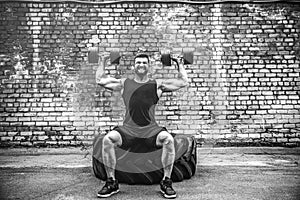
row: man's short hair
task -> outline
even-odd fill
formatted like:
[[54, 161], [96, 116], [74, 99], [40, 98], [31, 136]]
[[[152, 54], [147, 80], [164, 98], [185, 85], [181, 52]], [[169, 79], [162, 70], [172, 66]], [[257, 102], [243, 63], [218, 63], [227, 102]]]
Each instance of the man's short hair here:
[[134, 60], [135, 62], [136, 58], [147, 58], [148, 62], [148, 64], [150, 60], [148, 55], [146, 54], [139, 54], [135, 56]]

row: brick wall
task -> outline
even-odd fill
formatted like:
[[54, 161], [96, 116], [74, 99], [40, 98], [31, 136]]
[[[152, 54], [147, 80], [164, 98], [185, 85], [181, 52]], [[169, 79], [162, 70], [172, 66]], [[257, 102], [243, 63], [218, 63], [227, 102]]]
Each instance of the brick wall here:
[[176, 53], [186, 50], [194, 51], [194, 64], [186, 66], [191, 82], [189, 87], [176, 92], [164, 94], [157, 108], [157, 121], [174, 133], [194, 134], [198, 138], [214, 144], [233, 145], [243, 144], [252, 145], [279, 145], [300, 146], [300, 102], [299, 91], [300, 81], [299, 77], [300, 39], [300, 5], [291, 3], [247, 4], [238, 3], [208, 4], [154, 3], [141, 3], [89, 4], [72, 2], [66, 3], [1, 2], [0, 27], [0, 134], [1, 146], [91, 145], [95, 134], [103, 133], [122, 122], [124, 106], [119, 93], [112, 93], [96, 85], [94, 76], [97, 65], [87, 63], [87, 55], [90, 47], [98, 47], [101, 52], [117, 50], [122, 54], [121, 64], [119, 68], [111, 67], [106, 71], [114, 76], [131, 77], [130, 67], [134, 55], [138, 52], [145, 51], [152, 56], [152, 77], [170, 77], [176, 76], [176, 70], [172, 67], [162, 67], [157, 61], [157, 53], [164, 48]]

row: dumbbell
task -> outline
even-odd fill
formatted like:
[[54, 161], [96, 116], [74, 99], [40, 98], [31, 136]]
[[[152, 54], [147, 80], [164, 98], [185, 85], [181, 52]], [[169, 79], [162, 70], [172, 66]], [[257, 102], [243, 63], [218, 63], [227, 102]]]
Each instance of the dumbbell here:
[[[98, 63], [99, 58], [99, 54], [98, 47], [90, 47], [89, 49], [88, 58], [88, 62], [92, 64], [93, 63]], [[120, 59], [121, 57], [119, 52], [113, 51], [114, 52], [110, 52], [110, 56], [109, 56], [111, 64], [117, 64], [117, 66], [120, 62]]]
[[[163, 64], [163, 65], [167, 66], [171, 66], [171, 62], [173, 59], [172, 57], [171, 59], [171, 54], [169, 53], [162, 53], [161, 56], [161, 61]], [[184, 65], [191, 64], [193, 63], [193, 52], [183, 52], [182, 58], [184, 59]]]

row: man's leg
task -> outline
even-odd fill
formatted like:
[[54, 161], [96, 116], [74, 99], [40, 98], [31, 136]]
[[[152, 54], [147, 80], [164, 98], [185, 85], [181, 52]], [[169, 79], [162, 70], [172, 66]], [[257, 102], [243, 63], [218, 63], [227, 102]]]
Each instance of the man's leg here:
[[118, 182], [115, 178], [116, 157], [115, 150], [115, 146], [119, 146], [122, 145], [122, 139], [120, 134], [116, 131], [112, 131], [105, 135], [103, 139], [102, 150], [102, 156], [103, 162], [107, 175], [108, 179], [107, 179], [106, 183], [100, 191], [99, 191], [97, 196], [102, 198], [111, 196], [111, 195], [119, 192], [119, 187]]
[[160, 183], [161, 192], [162, 192], [164, 197], [167, 198], [176, 198], [176, 193], [172, 186], [171, 174], [173, 169], [173, 165], [175, 160], [175, 152], [174, 139], [171, 134], [166, 131], [163, 131], [158, 134], [156, 141], [156, 145], [158, 146], [162, 146], [162, 162], [163, 166], [164, 174], [163, 180]]
[[115, 169], [116, 163], [115, 146], [121, 146], [122, 144], [122, 139], [120, 133], [114, 130], [104, 136], [103, 141], [102, 150], [102, 154], [103, 164], [104, 164], [107, 175], [108, 178], [112, 177], [115, 181]]
[[171, 134], [166, 131], [163, 131], [159, 133], [156, 140], [156, 145], [158, 146], [162, 146], [162, 163], [164, 171], [164, 175], [163, 180], [166, 177], [170, 178], [173, 167], [173, 166], [175, 159], [175, 154], [174, 139]]

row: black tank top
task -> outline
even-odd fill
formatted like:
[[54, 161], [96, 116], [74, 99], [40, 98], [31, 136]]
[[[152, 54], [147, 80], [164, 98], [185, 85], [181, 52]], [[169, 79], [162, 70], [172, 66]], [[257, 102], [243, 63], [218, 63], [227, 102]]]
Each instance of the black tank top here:
[[147, 126], [156, 125], [155, 118], [155, 107], [159, 99], [157, 95], [157, 84], [155, 80], [150, 80], [145, 83], [139, 83], [131, 79], [126, 79], [124, 83], [124, 88], [122, 96], [126, 107], [126, 112], [124, 121], [124, 125], [143, 127]]

